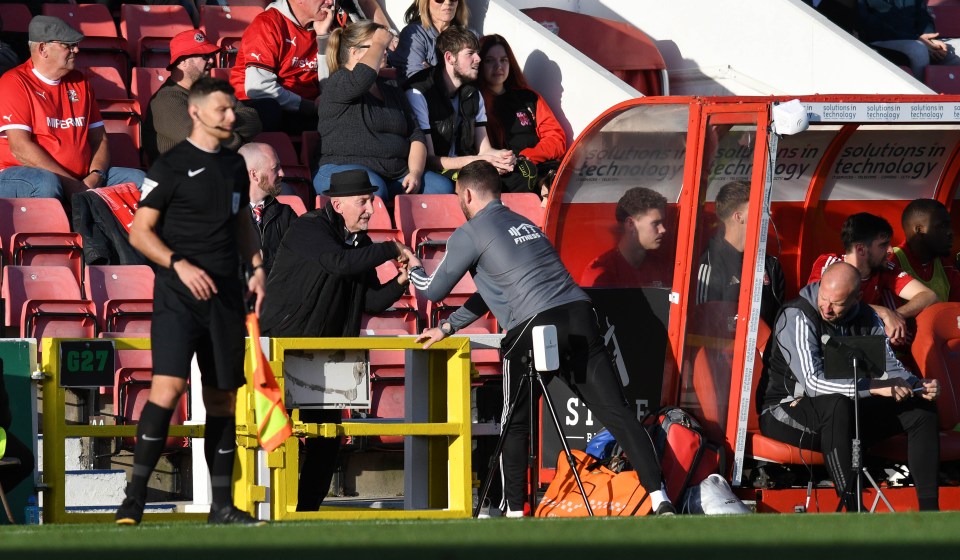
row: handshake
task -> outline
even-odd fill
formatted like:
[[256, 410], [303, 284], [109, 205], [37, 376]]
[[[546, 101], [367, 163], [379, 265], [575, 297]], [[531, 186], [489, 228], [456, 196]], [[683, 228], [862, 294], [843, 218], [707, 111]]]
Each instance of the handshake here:
[[396, 280], [403, 285], [408, 281], [410, 269], [415, 267], [422, 266], [421, 262], [417, 257], [412, 249], [397, 241], [393, 241], [398, 254], [396, 258], [400, 272]]

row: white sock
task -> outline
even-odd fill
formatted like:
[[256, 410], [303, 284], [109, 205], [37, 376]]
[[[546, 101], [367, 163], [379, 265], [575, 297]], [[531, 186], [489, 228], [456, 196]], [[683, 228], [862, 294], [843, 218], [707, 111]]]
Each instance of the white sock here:
[[670, 502], [664, 490], [662, 489], [651, 492], [650, 495], [652, 510], [655, 511], [659, 508], [660, 504], [664, 502]]

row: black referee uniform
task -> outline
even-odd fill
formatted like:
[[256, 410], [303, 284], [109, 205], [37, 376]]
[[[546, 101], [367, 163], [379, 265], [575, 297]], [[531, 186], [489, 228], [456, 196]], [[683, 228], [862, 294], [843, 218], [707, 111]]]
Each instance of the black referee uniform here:
[[244, 323], [243, 284], [238, 274], [240, 262], [236, 233], [238, 212], [249, 207], [249, 179], [244, 159], [238, 153], [222, 148], [214, 154], [200, 149], [187, 140], [179, 144], [159, 159], [150, 170], [144, 182], [140, 206], [152, 208], [162, 213], [156, 233], [174, 253], [204, 270], [214, 282], [218, 290], [208, 301], [197, 301], [172, 268], [160, 268], [157, 272], [154, 293], [154, 311], [151, 329], [153, 369], [157, 373], [185, 378], [189, 376], [191, 357], [196, 353], [204, 385], [223, 390], [233, 390], [243, 385]]

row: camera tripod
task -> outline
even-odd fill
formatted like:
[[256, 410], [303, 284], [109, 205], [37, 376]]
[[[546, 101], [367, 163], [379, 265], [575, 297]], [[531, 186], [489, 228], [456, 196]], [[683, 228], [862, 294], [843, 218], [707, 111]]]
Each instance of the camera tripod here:
[[862, 485], [861, 474], [865, 476], [877, 494], [869, 511], [873, 512], [881, 499], [892, 513], [894, 509], [866, 467], [862, 465], [862, 456], [860, 434], [859, 393], [857, 387], [859, 378], [858, 371], [858, 361], [856, 355], [851, 356], [854, 376], [854, 395], [853, 399], [854, 409], [854, 436], [851, 443], [852, 447], [852, 454], [850, 476], [844, 486], [836, 511], [840, 512], [843, 508], [848, 506], [849, 499], [852, 498], [855, 490], [857, 512], [862, 512]]
[[473, 516], [478, 517], [482, 506], [487, 497], [502, 454], [504, 442], [509, 430], [516, 408], [517, 402], [526, 386], [529, 406], [529, 449], [528, 462], [530, 477], [528, 500], [532, 513], [536, 510], [537, 504], [539, 445], [537, 409], [537, 397], [541, 395], [548, 409], [567, 460], [580, 492], [588, 515], [592, 517], [594, 515], [576, 467], [576, 461], [572, 454], [541, 373], [535, 368], [532, 352], [521, 360], [528, 363], [529, 367], [520, 381], [516, 398], [510, 402], [505, 422], [489, 464], [489, 470], [479, 493]]

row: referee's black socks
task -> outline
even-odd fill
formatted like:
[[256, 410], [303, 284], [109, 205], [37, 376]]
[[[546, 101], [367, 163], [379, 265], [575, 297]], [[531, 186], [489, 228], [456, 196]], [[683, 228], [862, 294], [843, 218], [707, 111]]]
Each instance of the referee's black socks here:
[[207, 463], [211, 478], [212, 504], [215, 509], [223, 508], [232, 504], [232, 476], [236, 446], [236, 425], [235, 416], [224, 417], [208, 416], [206, 422], [204, 448]]
[[165, 409], [148, 400], [142, 411], [138, 424], [137, 439], [134, 455], [133, 475], [127, 490], [127, 495], [140, 501], [145, 502], [149, 477], [154, 469], [166, 445], [169, 425], [174, 409]]

